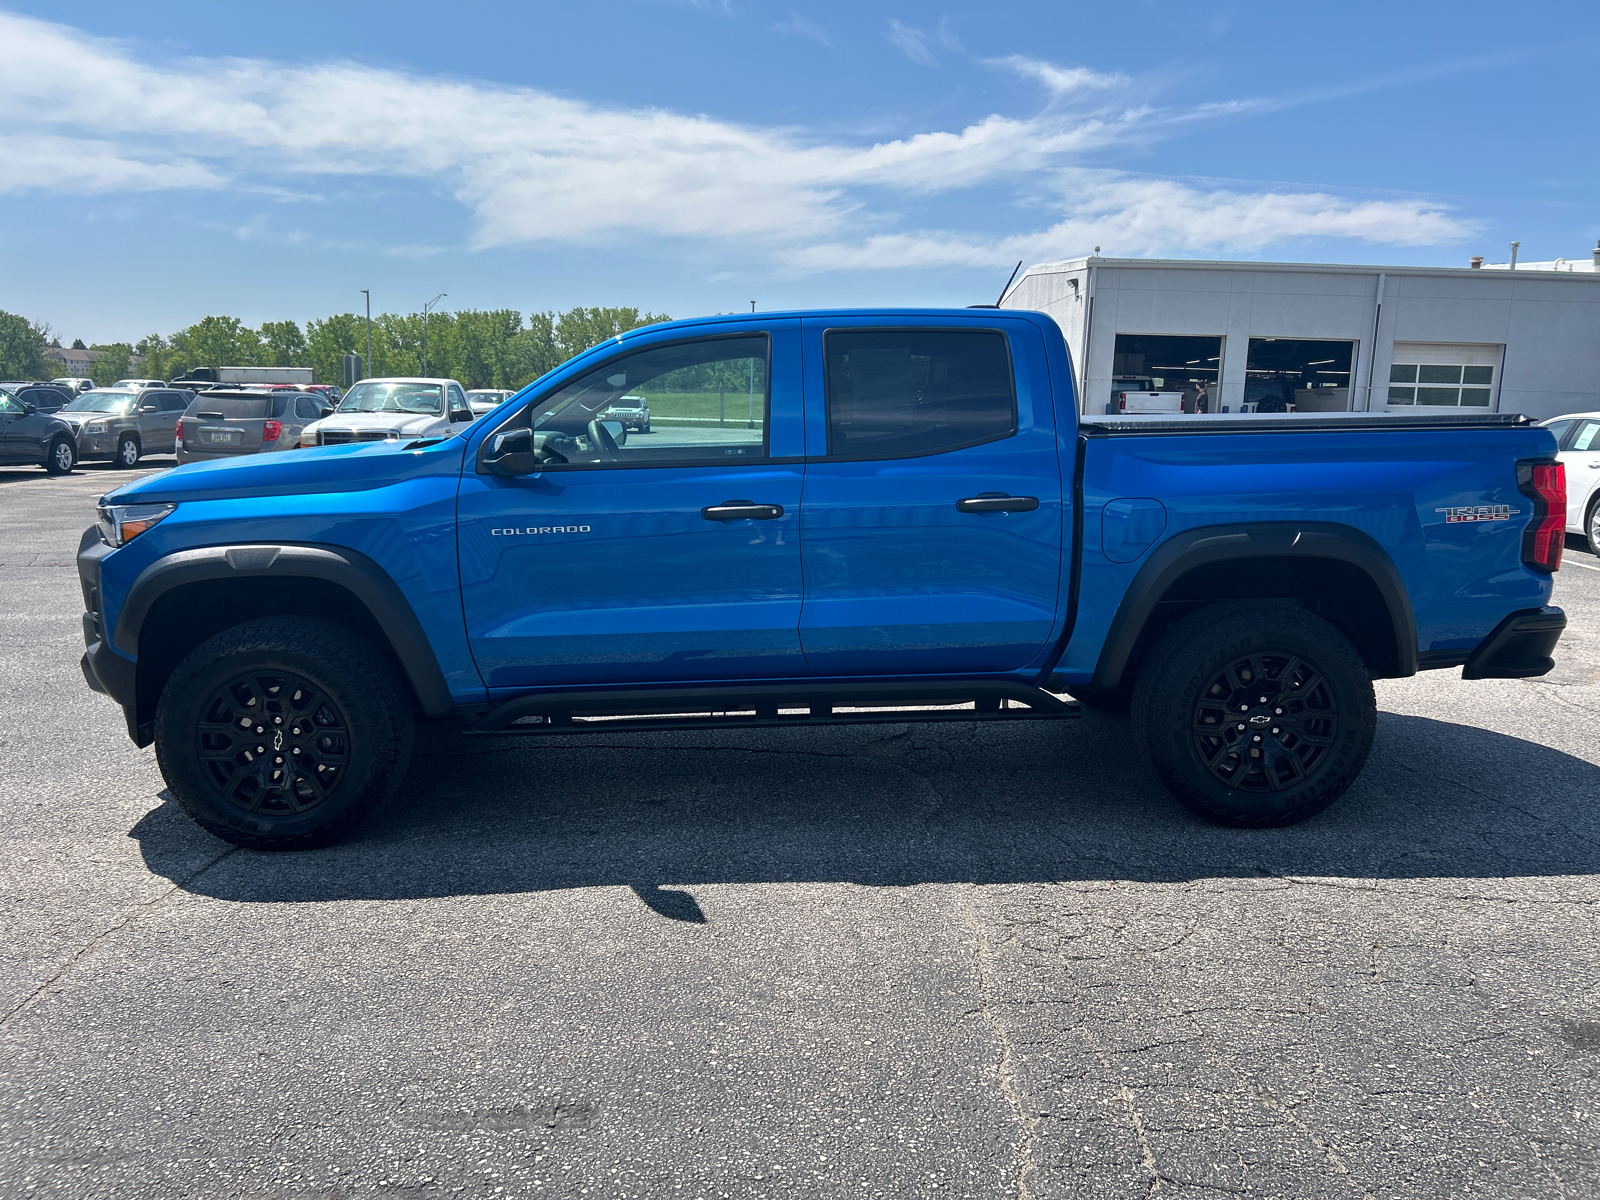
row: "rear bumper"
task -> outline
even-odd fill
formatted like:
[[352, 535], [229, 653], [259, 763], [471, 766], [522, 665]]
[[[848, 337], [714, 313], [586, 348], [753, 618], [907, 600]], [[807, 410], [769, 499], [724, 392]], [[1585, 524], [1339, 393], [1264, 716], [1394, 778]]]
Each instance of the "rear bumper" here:
[[1503, 678], [1528, 678], [1542, 676], [1554, 668], [1553, 650], [1567, 623], [1563, 609], [1552, 606], [1514, 612], [1502, 620], [1468, 657], [1463, 667], [1462, 679]]

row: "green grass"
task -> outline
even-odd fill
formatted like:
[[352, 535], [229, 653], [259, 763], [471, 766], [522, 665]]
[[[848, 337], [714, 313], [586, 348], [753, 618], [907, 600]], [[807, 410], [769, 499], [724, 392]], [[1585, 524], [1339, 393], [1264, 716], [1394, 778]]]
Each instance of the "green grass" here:
[[[646, 391], [637, 393], [645, 396], [651, 411], [652, 420], [687, 421], [716, 424], [719, 416], [719, 397], [717, 393], [652, 393]], [[726, 393], [725, 413], [727, 426], [744, 426], [751, 410], [748, 392]], [[764, 422], [764, 396], [757, 392], [754, 407], [755, 418], [758, 427]]]

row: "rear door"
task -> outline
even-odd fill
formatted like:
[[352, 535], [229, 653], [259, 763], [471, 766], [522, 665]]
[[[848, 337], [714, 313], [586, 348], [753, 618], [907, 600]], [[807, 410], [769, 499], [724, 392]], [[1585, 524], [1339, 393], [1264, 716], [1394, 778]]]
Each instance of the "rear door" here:
[[[472, 654], [491, 690], [554, 686], [783, 678], [806, 675], [797, 631], [801, 599], [800, 550], [796, 535], [803, 473], [798, 319], [711, 324], [700, 337], [682, 329], [630, 341], [614, 356], [533, 400], [483, 435], [531, 427], [547, 459], [539, 472], [512, 478], [478, 471], [476, 453], [468, 456], [457, 506], [463, 602]], [[631, 391], [647, 394], [659, 415], [654, 434], [619, 437], [599, 425], [611, 402]], [[737, 420], [718, 409], [729, 394], [737, 397]]]
[[1043, 339], [1031, 324], [998, 319], [988, 328], [958, 317], [902, 329], [880, 319], [805, 319], [808, 458], [801, 529], [805, 593], [800, 637], [809, 670], [822, 677], [1007, 673], [1042, 659], [1055, 627], [1063, 560], [1063, 493]]

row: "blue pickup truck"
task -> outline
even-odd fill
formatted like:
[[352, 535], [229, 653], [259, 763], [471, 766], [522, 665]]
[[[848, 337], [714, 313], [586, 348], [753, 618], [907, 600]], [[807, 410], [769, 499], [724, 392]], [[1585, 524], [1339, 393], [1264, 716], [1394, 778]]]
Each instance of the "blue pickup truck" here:
[[[1565, 488], [1553, 435], [1512, 414], [1081, 417], [1062, 333], [1042, 314], [990, 309], [752, 314], [659, 324], [615, 338], [566, 363], [451, 437], [360, 443], [188, 466], [142, 478], [107, 495], [79, 550], [88, 686], [117, 700], [136, 745], [152, 744], [171, 793], [205, 829], [242, 846], [297, 849], [338, 838], [401, 785], [418, 717], [455, 719], [469, 736], [563, 737], [599, 731], [923, 721], [1010, 722], [1071, 719], [1083, 705], [1132, 706], [1129, 732], [1175, 799], [1212, 822], [1259, 827], [1298, 822], [1332, 803], [1360, 773], [1376, 732], [1373, 680], [1460, 666], [1464, 678], [1541, 676], [1566, 621], [1548, 602], [1563, 543]], [[625, 395], [649, 402], [652, 432], [627, 431], [605, 416]]]

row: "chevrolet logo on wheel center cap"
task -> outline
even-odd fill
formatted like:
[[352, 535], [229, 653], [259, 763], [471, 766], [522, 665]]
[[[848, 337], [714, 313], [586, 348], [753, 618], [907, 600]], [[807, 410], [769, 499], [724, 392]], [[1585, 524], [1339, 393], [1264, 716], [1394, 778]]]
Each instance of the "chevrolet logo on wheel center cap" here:
[[1271, 717], [1266, 714], [1258, 714], [1249, 718], [1249, 723], [1257, 726], [1269, 724]]

